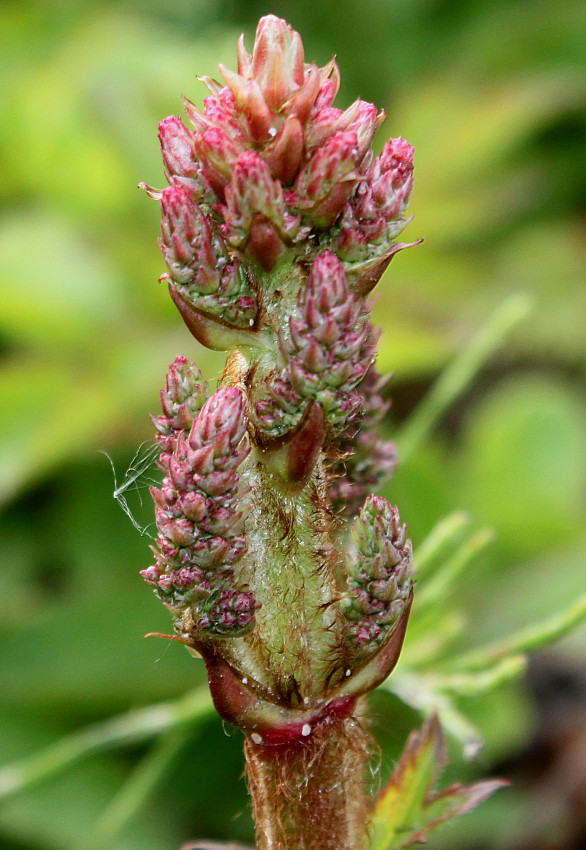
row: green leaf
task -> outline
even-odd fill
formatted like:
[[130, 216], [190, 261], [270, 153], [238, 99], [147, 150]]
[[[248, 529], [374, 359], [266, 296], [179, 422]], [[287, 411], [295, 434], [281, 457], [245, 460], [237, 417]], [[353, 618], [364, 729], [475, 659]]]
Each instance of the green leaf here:
[[469, 387], [476, 375], [515, 327], [527, 316], [531, 308], [530, 298], [526, 294], [518, 293], [506, 300], [494, 313], [467, 346], [441, 375], [428, 394], [416, 409], [397, 436], [397, 441], [402, 462], [413, 455], [427, 438], [437, 423], [459, 396]]
[[454, 583], [460, 578], [463, 573], [475, 560], [477, 556], [493, 540], [493, 532], [487, 529], [482, 529], [461, 544], [427, 583], [423, 582], [417, 598], [417, 609], [419, 614], [435, 604], [441, 604], [447, 597], [453, 588]]
[[[556, 550], [583, 533], [583, 487], [586, 464], [586, 431], [584, 427], [585, 409], [583, 401], [570, 384], [541, 375], [519, 374], [501, 382], [475, 409], [459, 455], [459, 461], [464, 488], [459, 497], [480, 521], [486, 521], [498, 528], [502, 555], [514, 550], [529, 555]], [[505, 556], [498, 570], [505, 570], [507, 561]]]
[[457, 673], [443, 676], [439, 674], [436, 678], [436, 686], [439, 691], [459, 696], [478, 696], [496, 689], [506, 682], [516, 679], [525, 673], [528, 659], [523, 655], [511, 655], [504, 658], [493, 666], [481, 671], [466, 673]]
[[455, 669], [464, 671], [482, 671], [509, 657], [519, 653], [531, 651], [562, 637], [586, 620], [586, 595], [583, 595], [565, 610], [558, 612], [545, 621], [524, 628], [503, 639], [471, 652], [457, 659], [452, 663]]
[[436, 716], [432, 715], [425, 723], [421, 731], [411, 733], [397, 767], [386, 786], [379, 794], [372, 813], [373, 840], [370, 850], [396, 850], [425, 842], [427, 834], [437, 826], [452, 818], [469, 812], [495, 791], [507, 784], [504, 780], [490, 780], [479, 782], [467, 787], [455, 784], [437, 792], [433, 790], [439, 774], [445, 762], [441, 729]]
[[104, 334], [110, 336], [118, 330], [123, 331], [123, 315], [132, 309], [124, 300], [122, 283], [119, 272], [105, 257], [97, 252], [91, 242], [65, 220], [38, 211], [19, 214], [12, 212], [3, 220], [0, 238], [0, 329], [8, 338], [44, 346], [57, 352], [74, 351], [79, 358], [83, 352], [103, 346]]
[[136, 816], [145, 806], [187, 740], [186, 732], [174, 730], [158, 740], [129, 777], [96, 822], [93, 829], [80, 844], [78, 850], [107, 850], [128, 824], [134, 822]]
[[414, 555], [414, 565], [419, 578], [424, 572], [428, 573], [442, 563], [445, 551], [453, 549], [454, 545], [460, 540], [463, 532], [469, 524], [469, 517], [462, 511], [455, 511], [437, 523], [418, 547]]
[[0, 770], [0, 798], [5, 798], [34, 786], [68, 769], [80, 760], [94, 753], [118, 748], [127, 745], [141, 743], [165, 732], [187, 729], [193, 730], [213, 713], [208, 687], [202, 687], [173, 702], [161, 703], [127, 713], [87, 727], [62, 738], [45, 748], [17, 762], [3, 766]]
[[442, 728], [460, 744], [465, 758], [470, 759], [474, 758], [484, 746], [483, 736], [472, 722], [463, 714], [449, 694], [438, 690], [433, 676], [426, 676], [420, 674], [400, 671], [395, 673], [387, 679], [383, 686], [386, 690], [398, 696], [404, 703], [421, 712], [428, 717], [437, 715], [441, 720]]

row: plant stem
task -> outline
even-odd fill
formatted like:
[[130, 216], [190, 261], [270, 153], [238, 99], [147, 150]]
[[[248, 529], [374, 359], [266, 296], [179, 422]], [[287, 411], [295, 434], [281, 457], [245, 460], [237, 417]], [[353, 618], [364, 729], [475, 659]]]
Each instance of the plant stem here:
[[308, 737], [307, 742], [281, 747], [269, 747], [256, 744], [248, 737], [245, 742], [247, 773], [257, 831], [257, 850], [361, 850], [365, 845], [366, 804], [365, 783], [365, 770], [370, 751], [370, 737], [354, 717], [320, 724]]

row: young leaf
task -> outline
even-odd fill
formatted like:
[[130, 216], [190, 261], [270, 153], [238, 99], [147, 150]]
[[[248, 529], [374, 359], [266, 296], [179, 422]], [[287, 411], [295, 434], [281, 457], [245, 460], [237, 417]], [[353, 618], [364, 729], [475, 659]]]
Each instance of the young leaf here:
[[513, 655], [533, 650], [559, 639], [586, 620], [586, 595], [582, 595], [578, 599], [565, 609], [556, 613], [549, 619], [526, 627], [506, 637], [484, 647], [471, 651], [454, 662], [454, 667], [459, 671], [481, 671]]
[[505, 780], [496, 779], [479, 782], [467, 787], [454, 784], [438, 792], [433, 790], [445, 760], [441, 729], [436, 716], [432, 715], [426, 721], [421, 731], [411, 733], [398, 765], [387, 784], [378, 795], [371, 817], [373, 838], [370, 850], [397, 850], [426, 842], [427, 834], [434, 828], [452, 818], [470, 811], [499, 788], [507, 784]]

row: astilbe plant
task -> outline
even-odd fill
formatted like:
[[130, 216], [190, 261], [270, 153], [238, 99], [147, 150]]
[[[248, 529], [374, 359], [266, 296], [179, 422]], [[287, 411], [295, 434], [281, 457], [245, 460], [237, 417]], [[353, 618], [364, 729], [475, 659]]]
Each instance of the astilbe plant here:
[[187, 125], [172, 115], [161, 122], [159, 134], [168, 186], [160, 192], [144, 187], [160, 202], [162, 217], [161, 249], [169, 272], [162, 277], [190, 332], [206, 347], [230, 352], [213, 395], [196, 366], [181, 356], [170, 366], [162, 396], [162, 415], [154, 420], [160, 450], [161, 486], [152, 490], [158, 531], [153, 564], [141, 574], [172, 614], [176, 638], [205, 661], [213, 700], [220, 716], [242, 730], [259, 850], [354, 850], [365, 847], [370, 834], [365, 769], [373, 750], [365, 724], [364, 697], [389, 675], [398, 660], [413, 599], [412, 548], [397, 508], [370, 492], [390, 476], [396, 464], [395, 447], [376, 432], [386, 408], [374, 362], [378, 334], [370, 323], [369, 295], [392, 259], [405, 245], [395, 241], [407, 222], [405, 213], [412, 183], [413, 149], [403, 138], [391, 138], [376, 157], [370, 146], [385, 114], [360, 99], [344, 111], [332, 106], [340, 81], [335, 61], [322, 68], [305, 62], [300, 36], [282, 20], [270, 15], [260, 20], [251, 56], [239, 41], [237, 73], [219, 66], [224, 85], [203, 77], [210, 92], [201, 111], [186, 99]]

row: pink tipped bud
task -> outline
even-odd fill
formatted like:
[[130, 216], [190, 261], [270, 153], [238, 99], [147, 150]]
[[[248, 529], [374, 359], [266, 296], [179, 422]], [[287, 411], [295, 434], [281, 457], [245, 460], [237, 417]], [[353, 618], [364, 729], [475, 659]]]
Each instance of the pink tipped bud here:
[[222, 590], [219, 594], [211, 603], [204, 606], [204, 612], [199, 619], [198, 624], [199, 628], [214, 635], [219, 637], [223, 636], [227, 637], [240, 635], [248, 632], [254, 623], [255, 612], [259, 607], [250, 591], [244, 588], [239, 590], [231, 588]]
[[320, 87], [315, 102], [315, 112], [331, 107], [331, 106], [338, 92], [340, 84], [340, 76], [338, 66], [333, 58], [330, 63], [321, 70], [320, 79]]
[[359, 100], [357, 114], [353, 121], [348, 124], [347, 131], [355, 131], [357, 135], [359, 154], [361, 160], [370, 148], [376, 131], [382, 122], [385, 116], [384, 112], [379, 113], [376, 107], [372, 104], [365, 101]]
[[298, 230], [299, 219], [292, 216], [286, 209], [281, 184], [272, 178], [267, 163], [251, 150], [238, 158], [230, 184], [226, 189], [226, 199], [225, 216], [232, 244], [248, 251], [261, 265], [267, 271], [271, 270], [285, 249], [286, 244], [291, 242]]
[[403, 217], [412, 187], [413, 157], [414, 149], [404, 139], [399, 137], [386, 143], [380, 156], [374, 161], [369, 173], [368, 182], [374, 203], [378, 206], [382, 215], [388, 222]]
[[[181, 432], [175, 436], [173, 452], [161, 454], [160, 464], [168, 473], [160, 488], [152, 488], [158, 533], [155, 565], [141, 574], [168, 606], [180, 613], [192, 607], [191, 618], [196, 620], [210, 610], [211, 599], [229, 600], [224, 608], [235, 617], [226, 632], [235, 633], [236, 625], [240, 629], [251, 626], [256, 604], [245, 594], [238, 602], [238, 593], [231, 588], [234, 578], [231, 566], [243, 557], [247, 549], [242, 533], [243, 501], [248, 491], [240, 486], [237, 468], [250, 451], [245, 439], [246, 421], [244, 394], [237, 388], [220, 388], [202, 407], [186, 438]], [[179, 357], [170, 369], [164, 399], [166, 405], [185, 404], [189, 393], [190, 363]], [[199, 628], [207, 628], [202, 621]]]
[[228, 182], [234, 166], [242, 150], [241, 146], [222, 129], [218, 127], [212, 127], [196, 138], [196, 149], [206, 176], [217, 195], [223, 199], [224, 189]]
[[330, 228], [340, 214], [360, 178], [355, 169], [360, 158], [356, 132], [341, 132], [330, 138], [311, 158], [296, 180], [295, 189], [299, 199], [298, 205], [317, 228], [324, 229]]
[[170, 183], [182, 180], [193, 181], [197, 180], [199, 165], [195, 151], [195, 135], [186, 128], [179, 118], [170, 115], [159, 124], [159, 137], [166, 176]]
[[372, 350], [364, 343], [370, 332], [366, 323], [362, 305], [349, 293], [342, 264], [330, 251], [324, 251], [314, 261], [306, 286], [299, 295], [295, 311], [289, 321], [289, 338], [282, 341], [282, 352], [288, 363], [280, 375], [268, 383], [267, 387], [270, 398], [257, 403], [256, 412], [262, 427], [272, 436], [282, 435], [297, 426], [310, 401], [318, 402], [328, 423], [336, 429], [344, 428], [348, 420], [354, 415], [361, 402], [354, 392], [372, 362]]
[[[307, 128], [306, 145], [309, 152], [313, 153], [325, 144], [327, 140], [338, 133], [352, 131], [357, 133], [365, 129], [365, 123], [369, 124], [372, 116], [368, 109], [372, 109], [376, 116], [376, 111], [372, 105], [358, 99], [344, 111], [340, 109], [329, 106], [316, 110]], [[363, 106], [368, 108], [365, 114]], [[363, 150], [361, 158], [364, 154]]]
[[343, 266], [339, 259], [330, 251], [324, 251], [316, 257], [312, 265], [306, 288], [304, 301], [306, 306], [305, 312], [308, 322], [313, 325], [322, 321], [317, 316], [313, 315], [312, 308], [316, 307], [321, 314], [327, 313], [337, 306], [351, 304], [353, 299], [349, 295]]
[[273, 15], [267, 15], [260, 20], [257, 28], [253, 50], [250, 72], [260, 85], [266, 102], [272, 109], [277, 110], [295, 89], [303, 85], [304, 79], [304, 53], [300, 35], [296, 32], [283, 20]]
[[307, 124], [316, 101], [322, 80], [322, 73], [314, 63], [306, 68], [304, 85], [287, 101], [284, 107], [285, 111], [291, 116], [295, 116], [303, 125]]
[[187, 406], [191, 412], [200, 410], [208, 394], [207, 382], [203, 378], [202, 374], [196, 365], [182, 356], [178, 356], [170, 366], [165, 377], [165, 389], [161, 394], [161, 402], [164, 414], [169, 418], [175, 417], [178, 411]]
[[183, 284], [192, 283], [199, 293], [206, 294], [216, 291], [220, 285], [221, 277], [219, 266], [225, 264], [225, 251], [219, 237], [214, 238], [209, 221], [200, 209], [190, 192], [184, 186], [171, 186], [162, 191], [161, 202], [162, 218], [161, 222], [162, 236], [161, 249], [172, 277], [177, 282]]
[[304, 142], [303, 129], [299, 118], [294, 115], [290, 115], [285, 122], [273, 141], [266, 149], [263, 156], [270, 169], [271, 175], [285, 185], [292, 183], [298, 172], [301, 162]]
[[250, 74], [251, 57], [245, 47], [244, 40], [244, 34], [241, 34], [237, 42], [238, 72], [241, 75], [246, 77], [251, 75]]
[[157, 440], [166, 452], [170, 452], [174, 450], [177, 434], [189, 432], [193, 422], [209, 394], [208, 386], [199, 369], [184, 357], [178, 356], [168, 369], [165, 380], [165, 388], [161, 393], [161, 404], [163, 415], [153, 420], [157, 431]]
[[[281, 184], [272, 178], [267, 163], [254, 152], [246, 152], [240, 156], [235, 166], [230, 183], [226, 190], [226, 206], [225, 215], [233, 243], [239, 245], [244, 245], [250, 236], [253, 220], [260, 216], [271, 224], [276, 235], [284, 240], [293, 238], [298, 228], [298, 220], [288, 213], [285, 206]], [[258, 258], [265, 268], [272, 268], [271, 262], [264, 262], [262, 253]], [[264, 240], [262, 236], [257, 242], [260, 246]]]
[[283, 254], [285, 250], [285, 245], [274, 225], [261, 214], [256, 214], [251, 221], [248, 248], [249, 254], [257, 260], [265, 272], [270, 272]]
[[[223, 87], [214, 95], [204, 98], [204, 116], [206, 126], [199, 131], [203, 132], [207, 127], [217, 127], [222, 129], [234, 142], [239, 147], [244, 147], [246, 143], [246, 137], [239, 119], [238, 107], [233, 94], [228, 87]], [[187, 113], [191, 119], [191, 114]]]
[[266, 102], [259, 84], [256, 80], [246, 79], [238, 74], [229, 70], [220, 64], [219, 69], [222, 76], [230, 88], [251, 140], [257, 143], [265, 142], [269, 135], [269, 131], [273, 122], [272, 112]]
[[[246, 431], [247, 423], [245, 397], [241, 390], [235, 387], [224, 387], [217, 390], [203, 406], [198, 417], [194, 423], [189, 436], [189, 444], [194, 449], [214, 445], [214, 457], [229, 459], [239, 447]], [[243, 459], [242, 454], [238, 454], [232, 459], [236, 459], [235, 466]]]
[[[348, 518], [354, 515], [370, 492], [376, 491], [392, 476], [397, 464], [397, 453], [395, 445], [391, 442], [382, 440], [378, 433], [379, 427], [389, 407], [381, 393], [384, 383], [372, 364], [357, 389], [361, 399], [360, 415], [355, 420], [351, 419], [346, 429], [339, 437], [335, 445], [336, 452], [342, 459], [334, 463], [331, 468], [332, 478], [329, 489], [329, 496], [332, 507], [336, 513]], [[369, 326], [365, 344], [370, 352], [374, 352], [378, 334]], [[360, 357], [366, 356], [366, 350]]]

